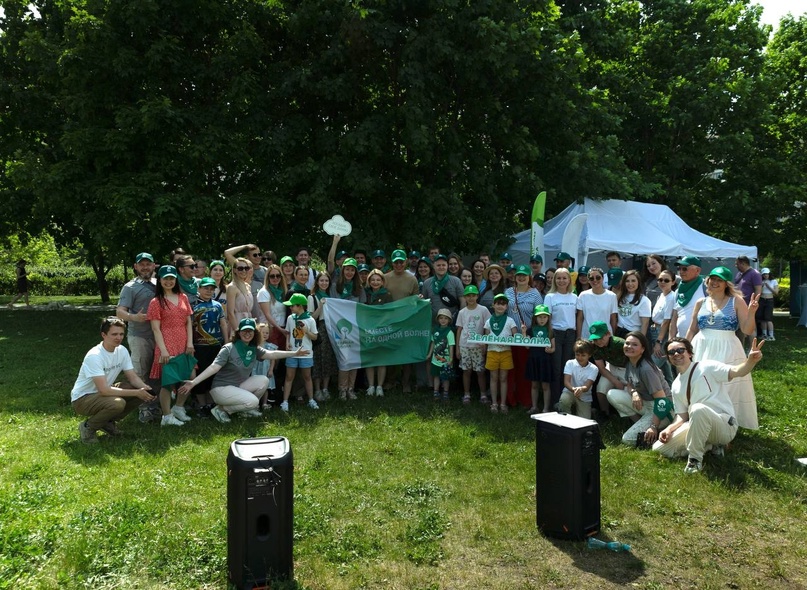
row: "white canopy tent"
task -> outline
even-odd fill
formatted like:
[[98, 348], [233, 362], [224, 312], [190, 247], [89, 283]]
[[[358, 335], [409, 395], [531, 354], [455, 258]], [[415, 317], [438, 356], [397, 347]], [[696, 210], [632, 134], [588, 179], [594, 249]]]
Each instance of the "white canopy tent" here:
[[[735, 244], [709, 236], [691, 228], [666, 205], [662, 205], [616, 200], [597, 201], [586, 198], [583, 203], [573, 203], [557, 216], [544, 224], [544, 239], [545, 267], [549, 267], [556, 254], [563, 250], [564, 234], [568, 245], [571, 236], [572, 244], [577, 243], [577, 248], [567, 252], [576, 259], [576, 267], [586, 264], [590, 252], [603, 254], [608, 251], [618, 251], [625, 259], [631, 255], [644, 255], [654, 253], [673, 259], [688, 255], [694, 255], [704, 259], [715, 260], [715, 264], [704, 264], [704, 269], [723, 264], [732, 268], [735, 257], [744, 255], [755, 261], [757, 257], [757, 247]], [[517, 263], [526, 262], [530, 255], [530, 229], [514, 235], [515, 243], [510, 246], [509, 251]], [[568, 234], [567, 227], [573, 232], [576, 225], [579, 229], [579, 240]]]

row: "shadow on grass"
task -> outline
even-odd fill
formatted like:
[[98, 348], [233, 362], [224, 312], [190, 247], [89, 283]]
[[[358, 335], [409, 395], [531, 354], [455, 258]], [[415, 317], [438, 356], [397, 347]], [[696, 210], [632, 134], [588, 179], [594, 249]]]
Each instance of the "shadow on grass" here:
[[[585, 541], [569, 541], [554, 539], [550, 539], [553, 545], [560, 551], [568, 555], [578, 569], [589, 573], [611, 583], [622, 585], [630, 584], [645, 574], [645, 563], [631, 552], [616, 552], [606, 549], [588, 549]], [[597, 538], [608, 543], [613, 539], [598, 535]]]

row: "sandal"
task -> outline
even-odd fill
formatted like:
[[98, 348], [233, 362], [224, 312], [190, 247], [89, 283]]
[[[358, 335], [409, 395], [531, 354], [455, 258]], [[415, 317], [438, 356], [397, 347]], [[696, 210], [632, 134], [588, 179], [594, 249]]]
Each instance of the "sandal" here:
[[504, 403], [500, 405], [500, 412], [503, 413], [507, 413], [509, 410], [508, 406]]
[[490, 400], [488, 396], [483, 394], [480, 398], [480, 403], [485, 404], [489, 404], [490, 402]]
[[491, 404], [490, 409], [492, 413], [498, 413], [498, 406], [494, 403], [495, 404]]
[[449, 400], [449, 393], [447, 392], [443, 392], [442, 397], [442, 401], [444, 402], [448, 402]]
[[530, 415], [542, 413], [542, 412], [543, 411], [536, 407], [531, 407], [527, 412], [528, 415]]
[[465, 405], [466, 405], [470, 404], [471, 400], [471, 398], [470, 394], [465, 394], [462, 399], [462, 403]]

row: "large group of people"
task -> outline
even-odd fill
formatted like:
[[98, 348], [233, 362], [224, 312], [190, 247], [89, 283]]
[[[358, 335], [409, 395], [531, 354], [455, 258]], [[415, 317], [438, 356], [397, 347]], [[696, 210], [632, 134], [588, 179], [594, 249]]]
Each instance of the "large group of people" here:
[[[314, 270], [307, 247], [282, 258], [251, 243], [229, 247], [220, 260], [203, 261], [178, 248], [160, 267], [146, 251], [134, 257], [135, 277], [123, 286], [115, 316], [102, 325], [102, 343], [88, 353], [73, 392], [75, 411], [89, 417], [79, 426], [82, 441], [96, 442], [98, 430], [117, 433], [116, 421], [138, 406], [141, 422], [158, 420], [164, 426], [181, 426], [192, 419], [186, 405], [192, 392], [196, 415], [227, 422], [233, 413], [256, 417], [275, 400], [286, 413], [294, 395], [314, 410], [331, 398], [330, 388], [335, 382], [339, 399], [352, 400], [366, 387], [366, 396], [383, 398], [391, 373], [404, 394], [418, 386], [431, 388], [436, 399], [449, 400], [452, 389], [460, 393], [463, 404], [471, 403], [474, 385], [480, 401], [499, 414], [521, 405], [531, 414], [558, 409], [603, 421], [616, 414], [631, 421], [622, 441], [630, 445], [653, 445], [666, 455], [678, 453], [694, 439], [690, 459], [702, 464], [704, 448], [723, 449], [730, 428], [711, 438], [706, 425], [696, 428], [698, 403], [711, 407], [732, 427], [758, 428], [756, 402], [750, 371], [761, 356], [761, 344], [743, 345], [744, 336], [773, 339], [772, 298], [779, 288], [766, 268], [759, 274], [743, 256], [736, 260], [737, 273], [721, 265], [702, 277], [699, 257], [683, 256], [670, 267], [662, 256], [647, 254], [641, 269], [622, 269], [623, 259], [617, 252], [606, 253], [607, 269], [583, 266], [574, 271], [569, 253], [557, 253], [554, 267], [545, 271], [542, 256], [531, 256], [529, 264], [515, 265], [507, 251], [494, 259], [482, 252], [466, 268], [461, 257], [432, 246], [424, 256], [416, 250], [372, 251], [339, 249], [341, 237], [336, 235], [327, 256], [325, 270]], [[324, 315], [330, 298], [381, 306], [410, 296], [429, 300], [433, 325], [427, 359], [399, 367], [342, 368], [331, 346]], [[513, 346], [500, 338], [484, 343], [470, 337], [518, 335], [543, 341], [544, 346]], [[702, 395], [702, 382], [691, 383], [690, 363], [712, 376], [716, 390]], [[681, 379], [685, 372], [698, 401], [680, 405]], [[113, 386], [113, 378], [123, 371], [132, 390]], [[128, 324], [128, 351], [120, 345], [124, 323]], [[103, 403], [82, 399], [95, 394]]]

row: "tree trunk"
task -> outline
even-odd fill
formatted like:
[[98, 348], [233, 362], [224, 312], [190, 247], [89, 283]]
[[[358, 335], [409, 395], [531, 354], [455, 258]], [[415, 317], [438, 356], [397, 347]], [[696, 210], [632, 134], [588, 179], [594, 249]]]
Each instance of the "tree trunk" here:
[[110, 302], [109, 287], [106, 276], [109, 270], [107, 266], [104, 254], [101, 251], [98, 255], [92, 258], [91, 263], [96, 276], [98, 288], [102, 303], [106, 304]]

